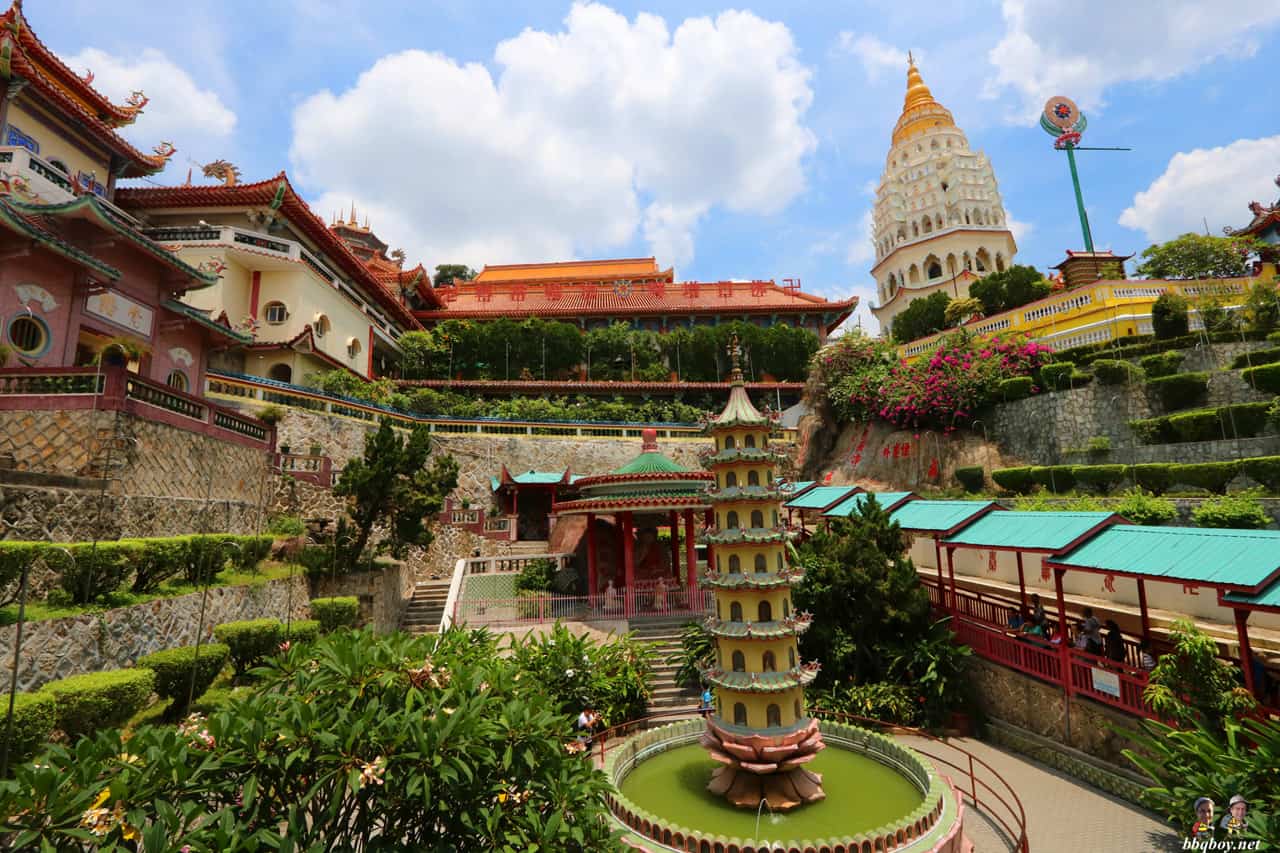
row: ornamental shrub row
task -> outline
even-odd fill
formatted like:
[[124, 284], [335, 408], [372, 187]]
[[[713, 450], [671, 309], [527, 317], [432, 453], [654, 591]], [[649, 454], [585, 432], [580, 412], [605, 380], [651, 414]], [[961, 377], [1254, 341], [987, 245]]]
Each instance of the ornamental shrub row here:
[[1153, 354], [1138, 359], [1138, 365], [1143, 371], [1147, 377], [1153, 379], [1177, 374], [1185, 358], [1186, 352], [1181, 350], [1171, 350], [1165, 352]]
[[260, 619], [223, 623], [214, 627], [214, 634], [218, 641], [226, 645], [237, 676], [242, 676], [251, 668], [260, 664], [263, 659], [277, 652], [284, 639], [285, 626], [278, 619], [266, 618]]
[[1003, 401], [1008, 402], [1023, 399], [1030, 396], [1034, 387], [1032, 378], [1028, 376], [1020, 376], [1001, 380], [997, 385], [996, 393], [998, 398]]
[[60, 585], [74, 603], [87, 604], [119, 590], [127, 583], [133, 593], [153, 593], [162, 583], [180, 576], [192, 584], [210, 580], [230, 562], [239, 571], [249, 571], [270, 553], [271, 537], [214, 534], [145, 539], [128, 539], [87, 543], [0, 542], [0, 589], [10, 587], [24, 571], [40, 564], [60, 574]]
[[1128, 425], [1142, 444], [1158, 444], [1228, 439], [1238, 437], [1252, 437], [1261, 433], [1267, 425], [1271, 402], [1252, 402], [1184, 412], [1152, 418], [1130, 421]]
[[982, 466], [965, 466], [955, 468], [954, 476], [967, 492], [974, 493], [982, 491], [985, 481], [985, 474]]
[[102, 729], [122, 725], [147, 704], [156, 687], [157, 677], [155, 672], [147, 668], [137, 668], [103, 671], [73, 676], [46, 684], [39, 691], [54, 698], [56, 710], [56, 727], [61, 730], [73, 741]]
[[1004, 490], [1023, 495], [1030, 494], [1036, 485], [1055, 492], [1066, 492], [1078, 483], [1105, 495], [1131, 478], [1142, 488], [1156, 495], [1163, 494], [1176, 484], [1202, 489], [1218, 495], [1225, 494], [1231, 481], [1241, 473], [1272, 491], [1280, 491], [1280, 455], [1222, 462], [1186, 464], [1172, 463], [1154, 463], [1131, 465], [1108, 465], [1021, 467], [998, 469], [991, 473], [991, 479]]
[[1236, 370], [1280, 362], [1280, 347], [1243, 353], [1237, 356], [1230, 365], [1231, 369]]
[[1280, 394], [1280, 363], [1272, 363], [1246, 369], [1240, 372], [1241, 378], [1252, 387], [1258, 390], [1274, 394]]
[[229, 647], [220, 643], [203, 643], [198, 649], [194, 646], [176, 647], [155, 652], [138, 659], [137, 666], [152, 670], [155, 674], [155, 693], [172, 701], [166, 713], [171, 720], [184, 716], [189, 700], [197, 699], [205, 693], [226, 664], [229, 654]]
[[[25, 761], [48, 740], [56, 724], [56, 703], [53, 694], [42, 692], [20, 693], [15, 694], [12, 722], [12, 732], [7, 744], [10, 766]], [[5, 743], [6, 729], [0, 725], [0, 747]]]
[[1046, 388], [1052, 390], [1060, 390], [1068, 387], [1072, 374], [1076, 372], [1076, 367], [1074, 363], [1069, 361], [1056, 361], [1041, 367], [1040, 374]]
[[359, 619], [359, 603], [357, 597], [345, 596], [343, 597], [319, 598], [310, 600], [311, 615], [318, 621], [321, 631], [326, 634], [341, 628], [355, 628]]
[[1097, 359], [1091, 363], [1092, 373], [1102, 385], [1125, 385], [1144, 381], [1144, 373], [1142, 369], [1127, 361], [1112, 359]]
[[1202, 405], [1207, 396], [1209, 375], [1207, 372], [1189, 372], [1169, 375], [1153, 379], [1148, 379], [1147, 386], [1160, 400], [1162, 408], [1168, 412]]
[[1237, 330], [1189, 334], [1157, 341], [1151, 336], [1128, 336], [1112, 341], [1076, 347], [1056, 353], [1058, 358], [1071, 360], [1082, 366], [1101, 358], [1114, 359], [1127, 359], [1174, 350], [1192, 349], [1207, 338], [1211, 343], [1237, 343], [1242, 340], [1255, 341], [1267, 340], [1273, 343], [1280, 343], [1280, 333], [1268, 333], [1256, 330], [1246, 330], [1242, 333]]

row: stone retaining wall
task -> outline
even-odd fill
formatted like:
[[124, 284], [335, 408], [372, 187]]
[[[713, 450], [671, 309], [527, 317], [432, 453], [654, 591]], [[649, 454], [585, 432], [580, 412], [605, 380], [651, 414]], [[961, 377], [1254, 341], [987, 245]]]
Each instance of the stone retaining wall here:
[[[199, 623], [202, 594], [192, 594], [72, 617], [28, 622], [24, 627], [22, 652], [18, 669], [19, 690], [32, 690], [52, 680], [84, 673], [132, 666], [139, 657], [161, 649], [194, 644]], [[296, 577], [252, 585], [217, 587], [209, 589], [202, 641], [213, 641], [213, 626], [226, 622], [261, 618], [284, 618], [291, 608], [293, 619], [308, 619], [308, 579], [300, 572]], [[17, 625], [0, 627], [0, 660], [5, 661], [4, 675], [10, 678]]]
[[360, 601], [360, 624], [372, 626], [377, 633], [387, 633], [397, 630], [408, 602], [412, 596], [417, 578], [410, 567], [400, 561], [384, 561], [379, 570], [331, 578], [318, 578], [312, 581], [312, 598], [354, 596]]

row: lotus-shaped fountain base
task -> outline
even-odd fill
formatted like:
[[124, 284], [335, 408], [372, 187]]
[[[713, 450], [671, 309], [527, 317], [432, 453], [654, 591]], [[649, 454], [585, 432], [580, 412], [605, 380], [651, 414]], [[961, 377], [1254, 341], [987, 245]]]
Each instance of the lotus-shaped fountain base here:
[[816, 720], [810, 720], [800, 728], [782, 735], [738, 734], [718, 726], [710, 717], [699, 741], [713, 759], [724, 765], [714, 771], [708, 790], [743, 808], [757, 808], [763, 798], [773, 811], [786, 811], [825, 798], [821, 775], [803, 767], [825, 747]]

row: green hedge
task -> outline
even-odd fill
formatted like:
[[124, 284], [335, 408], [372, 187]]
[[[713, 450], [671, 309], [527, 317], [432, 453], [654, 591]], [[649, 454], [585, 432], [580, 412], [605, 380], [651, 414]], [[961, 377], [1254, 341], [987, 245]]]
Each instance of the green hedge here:
[[999, 399], [1008, 402], [1023, 399], [1030, 396], [1034, 387], [1032, 378], [1028, 376], [1020, 376], [1002, 380], [997, 385], [996, 392]]
[[1158, 496], [1168, 491], [1173, 481], [1170, 470], [1172, 466], [1167, 463], [1146, 463], [1130, 466], [1130, 472], [1138, 486]]
[[[15, 694], [12, 722], [12, 736], [8, 743], [9, 766], [25, 761], [47, 742], [57, 722], [55, 697], [50, 693], [20, 693]], [[5, 726], [0, 721], [0, 746], [4, 743], [6, 732]], [[4, 711], [7, 715], [7, 696]]]
[[985, 473], [982, 466], [967, 466], [955, 468], [954, 476], [967, 492], [974, 493], [981, 492], [985, 484]]
[[1243, 460], [1243, 471], [1249, 478], [1262, 485], [1272, 492], [1280, 491], [1280, 456], [1267, 456]]
[[1273, 363], [1245, 369], [1240, 374], [1243, 380], [1255, 389], [1274, 394], [1280, 394], [1280, 363]]
[[359, 603], [356, 597], [344, 597], [320, 598], [310, 600], [311, 615], [320, 623], [321, 629], [324, 633], [329, 633], [340, 628], [351, 628], [357, 625], [359, 617]]
[[1049, 390], [1060, 390], [1068, 387], [1071, 376], [1076, 372], [1076, 365], [1069, 361], [1056, 361], [1045, 365], [1040, 368], [1040, 373], [1044, 386]]
[[1083, 485], [1088, 486], [1098, 492], [1105, 494], [1109, 492], [1117, 485], [1124, 481], [1127, 475], [1127, 466], [1120, 464], [1107, 464], [1103, 465], [1074, 466], [1072, 472], [1076, 481]]
[[1237, 461], [1175, 465], [1171, 466], [1171, 475], [1174, 482], [1205, 489], [1215, 494], [1226, 494], [1227, 484], [1239, 474], [1242, 465]]
[[287, 625], [284, 632], [285, 639], [291, 642], [311, 643], [317, 640], [321, 632], [321, 625], [319, 620], [295, 620]]
[[260, 664], [263, 659], [277, 652], [283, 639], [284, 626], [278, 619], [259, 619], [225, 623], [215, 626], [214, 633], [216, 638], [229, 647], [230, 656], [237, 676], [243, 675], [251, 668]]
[[1073, 471], [1073, 466], [1065, 465], [1055, 466], [1036, 466], [1031, 468], [1031, 479], [1037, 484], [1057, 494], [1065, 493], [1074, 489], [1076, 481]]
[[181, 717], [187, 708], [189, 699], [197, 699], [205, 693], [226, 664], [230, 651], [228, 645], [217, 643], [200, 644], [198, 652], [195, 646], [184, 646], [159, 651], [139, 658], [136, 665], [154, 671], [156, 676], [155, 691], [162, 697], [172, 701], [166, 715], [171, 718]]
[[1031, 475], [1033, 469], [1029, 466], [992, 470], [991, 477], [993, 481], [1004, 489], [1019, 494], [1029, 494], [1036, 483]]
[[1185, 358], [1186, 352], [1179, 350], [1171, 350], [1169, 351], [1146, 356], [1139, 359], [1138, 366], [1149, 378], [1159, 378], [1174, 375], [1178, 372]]
[[1272, 519], [1266, 512], [1256, 496], [1248, 493], [1238, 493], [1207, 499], [1191, 513], [1193, 521], [1197, 527], [1243, 529], [1264, 529], [1270, 526]]
[[1175, 350], [1188, 350], [1202, 344], [1206, 338], [1213, 343], [1239, 343], [1241, 339], [1253, 341], [1267, 340], [1273, 343], [1280, 343], [1280, 333], [1247, 330], [1242, 333], [1234, 330], [1213, 332], [1206, 335], [1201, 332], [1157, 341], [1153, 336], [1128, 336], [1102, 343], [1086, 345], [1057, 352], [1056, 356], [1061, 359], [1074, 361], [1077, 365], [1087, 365], [1100, 358], [1116, 359], [1128, 359]]
[[1207, 395], [1209, 374], [1205, 371], [1175, 374], [1148, 380], [1147, 387], [1158, 396], [1165, 411], [1174, 411], [1202, 405]]
[[1243, 353], [1235, 357], [1230, 365], [1231, 369], [1236, 370], [1280, 362], [1280, 348], [1270, 348]]
[[1100, 383], [1107, 385], [1125, 385], [1144, 381], [1144, 371], [1127, 361], [1112, 359], [1099, 359], [1091, 363], [1091, 370]]
[[71, 741], [103, 729], [119, 727], [147, 705], [156, 686], [156, 673], [147, 667], [87, 673], [44, 684], [41, 692], [53, 697], [56, 704], [57, 728], [63, 731]]
[[1154, 444], [1218, 440], [1237, 437], [1252, 437], [1261, 433], [1267, 426], [1269, 410], [1272, 404], [1265, 402], [1252, 402], [1186, 412], [1133, 421], [1128, 424], [1142, 444]]

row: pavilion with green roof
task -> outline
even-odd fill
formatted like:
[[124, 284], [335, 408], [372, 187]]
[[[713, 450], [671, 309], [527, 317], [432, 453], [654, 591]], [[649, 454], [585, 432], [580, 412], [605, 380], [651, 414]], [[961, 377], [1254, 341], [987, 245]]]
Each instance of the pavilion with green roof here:
[[[686, 469], [659, 451], [655, 429], [643, 429], [640, 454], [607, 474], [581, 477], [572, 482], [573, 497], [555, 501], [551, 509], [555, 516], [586, 515], [587, 522], [588, 591], [591, 596], [601, 593], [609, 580], [632, 594], [639, 586], [661, 582], [695, 591], [697, 586], [695, 525], [711, 507], [707, 493], [712, 476], [709, 472]], [[612, 517], [616, 544], [609, 552], [621, 555], [621, 570], [601, 560], [596, 520], [603, 517]], [[666, 527], [670, 532], [670, 558], [663, 557], [655, 546], [658, 527]], [[655, 531], [655, 541], [646, 543], [644, 553], [636, 554], [637, 531]], [[680, 548], [680, 524], [684, 525], [683, 576]], [[624, 598], [629, 610], [637, 597], [628, 593]]]

